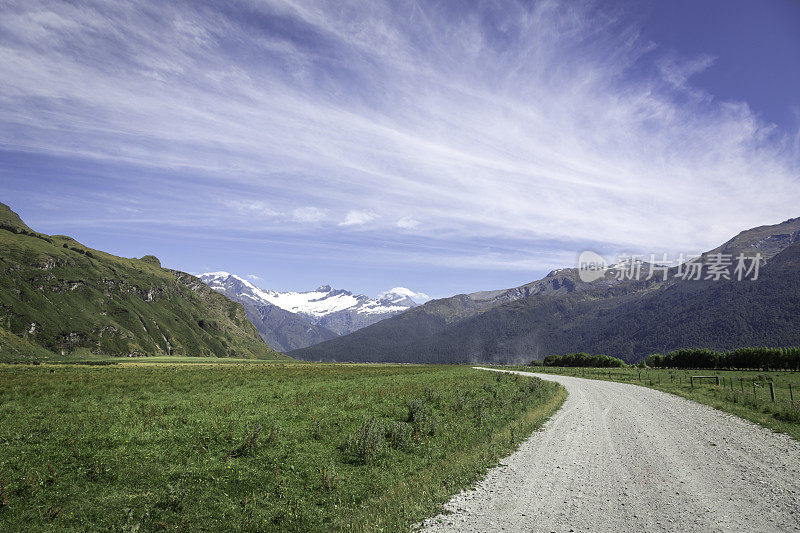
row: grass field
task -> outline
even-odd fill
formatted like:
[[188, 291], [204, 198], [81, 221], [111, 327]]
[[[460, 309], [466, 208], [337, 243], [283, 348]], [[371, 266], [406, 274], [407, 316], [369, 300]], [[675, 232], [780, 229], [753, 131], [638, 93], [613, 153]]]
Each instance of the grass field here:
[[[800, 372], [662, 369], [616, 368], [607, 369], [593, 368], [526, 367], [516, 367], [522, 370], [633, 383], [675, 394], [731, 413], [800, 440]], [[690, 376], [718, 376], [721, 382], [718, 387], [714, 379], [705, 379], [691, 386]], [[775, 398], [773, 403], [769, 385], [772, 381]]]
[[294, 364], [295, 360], [288, 358], [278, 361], [265, 359], [249, 358], [190, 356], [146, 356], [130, 357], [93, 354], [85, 350], [79, 349], [72, 354], [65, 356], [55, 356], [34, 360], [33, 362], [19, 359], [13, 359], [5, 361], [0, 360], [0, 364], [43, 365], [100, 365], [104, 364], [123, 365], [183, 365], [187, 364], [210, 365], [237, 365], [248, 364], [261, 365], [265, 364], [281, 366], [287, 364]]
[[291, 364], [196, 365], [158, 364], [0, 366], [0, 531], [162, 531], [166, 530], [321, 531], [401, 531], [432, 513], [454, 493], [477, 480], [485, 469], [510, 452], [562, 404], [565, 390], [554, 384], [520, 377], [477, 371], [467, 367]]

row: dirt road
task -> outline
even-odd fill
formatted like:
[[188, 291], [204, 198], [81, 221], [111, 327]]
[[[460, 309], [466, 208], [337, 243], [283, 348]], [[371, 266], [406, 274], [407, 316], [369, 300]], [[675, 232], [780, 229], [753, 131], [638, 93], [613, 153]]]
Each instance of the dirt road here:
[[562, 409], [512, 455], [500, 462], [475, 489], [456, 495], [445, 507], [453, 514], [443, 514], [423, 522], [426, 531], [528, 531], [561, 532], [694, 531], [800, 531], [800, 443], [733, 416], [678, 397], [639, 386], [554, 375], [529, 374], [562, 383], [570, 393]]

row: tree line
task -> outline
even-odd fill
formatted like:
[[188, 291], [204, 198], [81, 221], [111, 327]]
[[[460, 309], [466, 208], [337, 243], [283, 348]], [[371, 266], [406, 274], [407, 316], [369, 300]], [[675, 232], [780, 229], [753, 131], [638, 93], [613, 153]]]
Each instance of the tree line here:
[[[732, 350], [719, 352], [709, 349], [680, 349], [664, 354], [655, 354], [646, 358], [647, 366], [658, 368], [732, 369], [785, 370], [800, 371], [800, 347], [781, 347], [777, 348], [761, 347], [745, 347]], [[605, 355], [593, 355], [583, 352], [558, 355], [549, 355], [542, 360], [534, 360], [529, 363], [530, 366], [578, 367], [612, 368], [629, 366], [621, 359]]]
[[682, 349], [673, 351], [664, 355], [658, 354], [649, 356], [646, 361], [648, 366], [660, 368], [742, 369], [781, 370], [800, 370], [800, 347], [785, 347], [779, 348], [757, 347], [745, 347], [723, 352], [719, 352], [708, 349]]
[[540, 366], [569, 367], [598, 367], [602, 368], [621, 367], [627, 366], [625, 362], [621, 359], [605, 355], [593, 355], [583, 352], [578, 353], [571, 353], [560, 355], [549, 355], [541, 361], [536, 360], [531, 361], [530, 365]]

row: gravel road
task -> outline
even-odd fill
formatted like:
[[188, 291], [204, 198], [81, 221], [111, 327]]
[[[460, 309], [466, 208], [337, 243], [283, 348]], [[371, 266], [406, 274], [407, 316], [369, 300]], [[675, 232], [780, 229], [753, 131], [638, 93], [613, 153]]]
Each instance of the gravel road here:
[[709, 531], [800, 531], [800, 442], [725, 413], [666, 393], [633, 385], [553, 375], [519, 372], [564, 384], [569, 394], [563, 408], [498, 466], [490, 470], [486, 478], [473, 489], [456, 495], [444, 508], [449, 512], [427, 520], [422, 524], [424, 531], [541, 531], [546, 532]]

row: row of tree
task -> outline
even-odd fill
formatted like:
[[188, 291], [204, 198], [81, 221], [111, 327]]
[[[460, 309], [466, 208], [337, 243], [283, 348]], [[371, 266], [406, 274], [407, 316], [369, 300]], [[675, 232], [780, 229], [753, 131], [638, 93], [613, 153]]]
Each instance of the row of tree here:
[[[771, 348], [767, 347], [746, 347], [723, 352], [719, 352], [709, 349], [683, 349], [672, 351], [664, 355], [660, 354], [651, 355], [645, 360], [648, 366], [658, 368], [734, 369], [785, 370], [800, 370], [800, 347]], [[559, 355], [550, 355], [541, 360], [530, 361], [529, 365], [534, 366], [611, 368], [627, 366], [625, 362], [618, 358], [605, 355], [595, 355], [582, 352]]]
[[725, 352], [718, 352], [708, 349], [683, 349], [670, 352], [664, 355], [658, 354], [649, 356], [646, 361], [648, 366], [660, 368], [691, 368], [714, 369], [750, 369], [773, 370], [800, 370], [800, 347], [777, 348], [759, 347], [752, 348], [740, 348]]
[[593, 355], [583, 352], [578, 353], [571, 353], [560, 355], [550, 355], [545, 357], [543, 361], [532, 361], [530, 365], [536, 365], [562, 367], [598, 367], [602, 368], [621, 367], [627, 366], [623, 360], [613, 357], [605, 355]]

